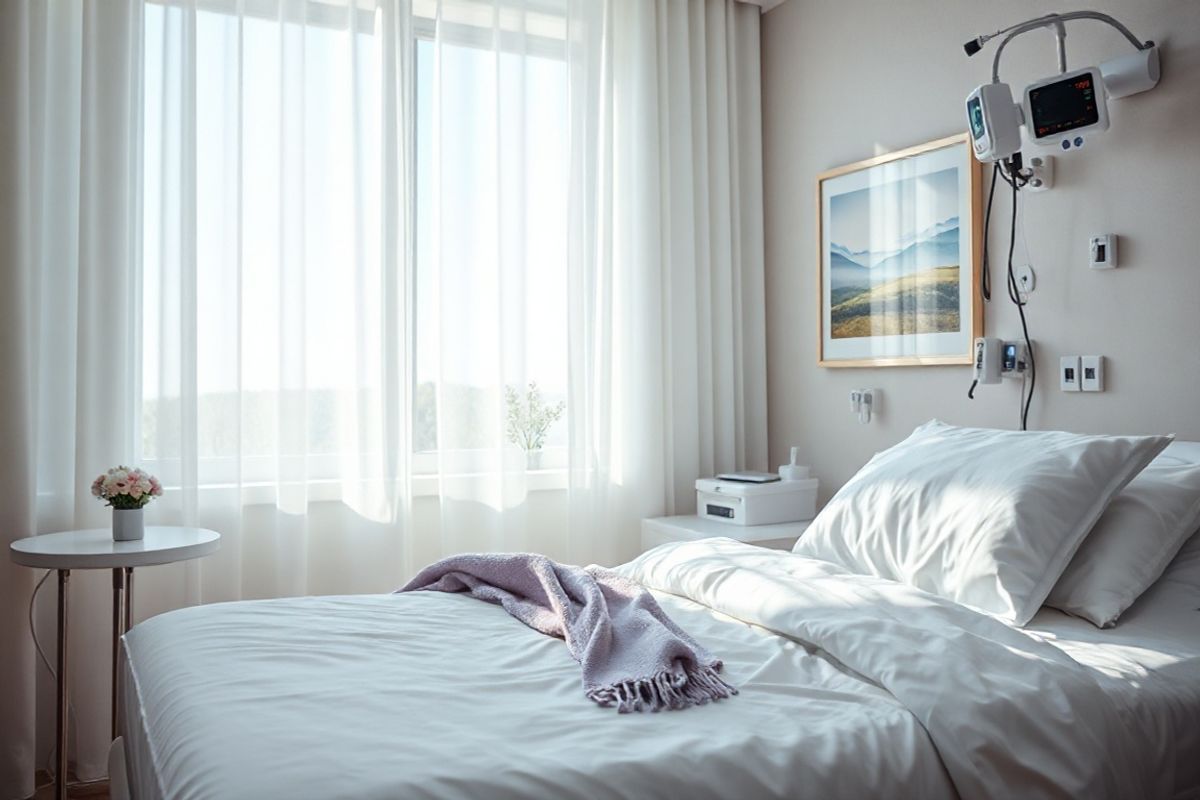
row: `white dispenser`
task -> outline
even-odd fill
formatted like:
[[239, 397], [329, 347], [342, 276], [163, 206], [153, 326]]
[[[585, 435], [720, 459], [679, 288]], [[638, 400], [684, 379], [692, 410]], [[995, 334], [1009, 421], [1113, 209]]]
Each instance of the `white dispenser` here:
[[780, 478], [784, 481], [789, 481], [804, 480], [810, 478], [810, 467], [805, 465], [800, 465], [798, 461], [799, 455], [799, 447], [792, 447], [790, 451], [790, 463], [779, 466], [779, 472]]

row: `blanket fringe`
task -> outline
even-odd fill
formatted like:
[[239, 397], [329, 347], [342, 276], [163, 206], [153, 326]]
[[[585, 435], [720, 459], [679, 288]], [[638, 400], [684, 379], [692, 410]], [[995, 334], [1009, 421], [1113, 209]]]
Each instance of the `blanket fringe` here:
[[589, 689], [586, 696], [604, 708], [616, 705], [619, 713], [641, 712], [647, 710], [654, 712], [666, 709], [676, 710], [728, 698], [738, 693], [737, 689], [724, 681], [719, 675], [717, 665], [684, 669], [680, 674], [670, 670], [663, 670], [648, 678], [635, 679]]

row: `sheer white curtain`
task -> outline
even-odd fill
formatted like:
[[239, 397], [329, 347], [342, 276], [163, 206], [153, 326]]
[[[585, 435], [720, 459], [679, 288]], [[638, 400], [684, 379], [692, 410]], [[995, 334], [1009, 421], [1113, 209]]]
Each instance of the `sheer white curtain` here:
[[172, 489], [149, 509], [150, 519], [206, 525], [223, 533], [221, 554], [188, 567], [182, 602], [393, 587], [403, 573], [404, 537], [394, 535], [407, 509], [407, 383], [405, 253], [408, 236], [403, 209], [402, 93], [396, 17], [352, 4], [281, 0], [274, 2], [176, 2], [144, 5], [144, 124], [139, 415], [133, 456]]
[[563, 503], [568, 449], [567, 422], [577, 411], [567, 392], [567, 211], [572, 199], [569, 64], [578, 55], [566, 36], [573, 12], [564, 0], [510, 3], [473, 0], [414, 0], [412, 27], [414, 165], [411, 190], [415, 242], [412, 274], [414, 371], [413, 484], [417, 493], [412, 529], [423, 546], [444, 552], [486, 549], [536, 550], [566, 558], [571, 540]]
[[[0, 392], [0, 470], [7, 488], [0, 509], [0, 537], [7, 541], [41, 532], [107, 524], [107, 514], [87, 492], [86, 479], [103, 465], [130, 456], [135, 395], [137, 320], [136, 276], [140, 109], [135, 88], [140, 74], [139, 2], [85, 3], [52, 1], [0, 3], [0, 153], [0, 262], [4, 290], [0, 295], [0, 345], [5, 367]], [[32, 793], [34, 767], [45, 765], [54, 734], [53, 681], [36, 663], [26, 615], [36, 574], [10, 563], [6, 552], [0, 574], [0, 797], [22, 797]], [[111, 584], [108, 574], [99, 570], [74, 575], [70, 645], [74, 654], [72, 719], [80, 775], [102, 774], [108, 729], [106, 650]], [[42, 641], [53, 644], [53, 585], [41, 605]]]
[[640, 517], [694, 511], [694, 479], [736, 466], [767, 468], [759, 18], [757, 8], [728, 0], [616, 0], [601, 4], [578, 0], [588, 54], [572, 64], [576, 120], [572, 164], [582, 189], [571, 218], [570, 363], [572, 407], [580, 410], [571, 418], [571, 530], [614, 560], [627, 554]]
[[[210, 0], [108, 4], [25, 0], [4, 6], [0, 55], [5, 145], [19, 157], [2, 165], [3, 343], [10, 376], [0, 393], [6, 447], [0, 467], [15, 500], [0, 506], [5, 538], [107, 523], [105, 510], [86, 494], [91, 477], [114, 462], [137, 462], [161, 476], [170, 490], [150, 508], [150, 522], [202, 524], [223, 533], [222, 551], [200, 562], [144, 570], [138, 577], [136, 618], [198, 602], [307, 593], [386, 591], [423, 563], [453, 551], [528, 548], [577, 562], [614, 563], [635, 554], [640, 517], [692, 510], [694, 478], [722, 468], [766, 466], [757, 10], [725, 0]], [[54, 727], [50, 676], [36, 671], [23, 616], [34, 576], [4, 563], [1, 596], [0, 798], [25, 794], [33, 765], [45, 762]], [[76, 579], [73, 762], [82, 778], [102, 775], [107, 744], [107, 577], [98, 573]], [[52, 602], [40, 602], [42, 640], [52, 629]]]

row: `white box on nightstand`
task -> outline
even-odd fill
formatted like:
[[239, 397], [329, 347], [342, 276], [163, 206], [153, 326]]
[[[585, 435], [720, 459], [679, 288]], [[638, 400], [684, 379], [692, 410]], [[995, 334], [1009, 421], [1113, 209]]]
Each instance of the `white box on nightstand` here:
[[695, 482], [697, 498], [697, 516], [710, 521], [739, 526], [758, 526], [814, 519], [816, 512], [816, 500], [819, 483], [818, 479], [783, 480], [755, 483], [702, 477]]
[[762, 525], [744, 526], [711, 521], [693, 515], [642, 519], [642, 552], [669, 542], [688, 541], [724, 537], [772, 549], [789, 550], [810, 525], [812, 520]]

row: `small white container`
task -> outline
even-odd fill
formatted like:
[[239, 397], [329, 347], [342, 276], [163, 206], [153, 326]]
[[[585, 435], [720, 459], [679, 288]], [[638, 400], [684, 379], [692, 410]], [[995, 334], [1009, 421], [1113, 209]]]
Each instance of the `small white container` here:
[[707, 479], [696, 480], [697, 500], [697, 514], [700, 518], [736, 525], [750, 526], [809, 520], [815, 516], [816, 498], [819, 480], [812, 479], [779, 481], [767, 483], [748, 483]]
[[114, 541], [135, 541], [143, 539], [145, 530], [144, 521], [144, 509], [140, 508], [134, 509], [123, 509], [113, 508], [112, 534]]

